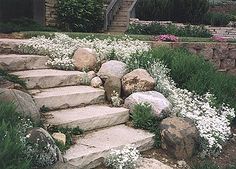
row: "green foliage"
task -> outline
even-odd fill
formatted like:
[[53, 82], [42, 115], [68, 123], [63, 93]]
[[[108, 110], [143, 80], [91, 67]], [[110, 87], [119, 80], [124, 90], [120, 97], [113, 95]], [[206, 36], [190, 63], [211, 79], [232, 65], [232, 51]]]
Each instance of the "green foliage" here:
[[169, 34], [170, 34], [182, 37], [211, 37], [211, 33], [203, 26], [194, 26], [188, 25], [184, 27], [178, 27], [172, 24], [166, 25], [168, 26], [161, 25], [158, 23], [154, 22], [152, 23], [147, 25], [135, 24], [130, 25], [127, 31], [127, 33], [132, 34], [154, 35]]
[[27, 159], [24, 153], [25, 149], [25, 146], [20, 139], [22, 138], [20, 131], [22, 127], [23, 126], [19, 126], [21, 120], [20, 116], [16, 111], [15, 105], [11, 103], [1, 102], [0, 103], [0, 151], [0, 164], [1, 168], [8, 169], [30, 169], [31, 162], [30, 159]]
[[30, 19], [26, 18], [22, 18], [20, 19], [16, 19], [9, 21], [4, 22], [0, 22], [0, 32], [3, 33], [8, 33], [24, 31], [57, 31], [57, 29], [48, 27], [45, 27], [41, 25]]
[[148, 130], [153, 133], [155, 134], [155, 146], [158, 147], [159, 147], [161, 142], [160, 139], [160, 132], [159, 128], [160, 120], [156, 118], [153, 114], [151, 106], [147, 104], [139, 104], [135, 105], [133, 110], [131, 114], [132, 122], [134, 126], [134, 127], [139, 128], [146, 130]]
[[103, 0], [85, 0], [87, 1], [81, 0], [58, 0], [58, 4], [57, 9], [58, 19], [62, 28], [67, 31], [71, 31], [92, 32], [99, 31], [103, 26], [104, 13], [103, 8], [104, 3]]
[[6, 71], [1, 69], [0, 70], [0, 78], [3, 78], [4, 79], [20, 85], [25, 88], [26, 88], [26, 84], [25, 81], [24, 81], [20, 79], [19, 78], [18, 76], [10, 74]]
[[213, 26], [227, 26], [225, 25], [229, 24], [229, 22], [235, 20], [234, 16], [232, 15], [221, 13], [210, 12], [206, 14], [203, 21], [204, 23], [205, 24]]
[[70, 148], [70, 146], [74, 144], [73, 138], [76, 136], [83, 134], [84, 131], [78, 127], [72, 128], [68, 128], [52, 126], [52, 127], [47, 130], [51, 133], [58, 132], [60, 132], [66, 135], [66, 144], [64, 145], [60, 142], [55, 140], [56, 144], [61, 151], [63, 152]]
[[192, 169], [221, 169], [219, 167], [212, 162], [208, 161], [203, 161], [205, 162], [194, 164], [196, 165], [193, 165]]
[[209, 8], [209, 4], [208, 0], [139, 0], [137, 5], [136, 12], [138, 18], [142, 20], [170, 20], [179, 22], [198, 23], [199, 23], [207, 12]]

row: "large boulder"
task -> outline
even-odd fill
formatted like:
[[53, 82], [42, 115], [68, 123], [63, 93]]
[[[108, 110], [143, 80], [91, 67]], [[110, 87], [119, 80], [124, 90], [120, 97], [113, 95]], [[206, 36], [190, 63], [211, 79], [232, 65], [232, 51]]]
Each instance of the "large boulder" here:
[[135, 105], [143, 103], [147, 103], [151, 105], [153, 112], [155, 116], [161, 119], [168, 116], [172, 108], [172, 106], [170, 102], [160, 93], [155, 91], [148, 91], [146, 92], [137, 92], [132, 94], [127, 98], [125, 100], [125, 107], [129, 108], [132, 111]]
[[126, 64], [122, 62], [114, 60], [113, 60], [103, 63], [98, 73], [97, 74], [100, 78], [105, 79], [109, 78], [110, 77], [114, 77], [119, 78], [121, 79], [127, 72]]
[[33, 156], [33, 163], [38, 167], [44, 167], [52, 165], [58, 161], [62, 161], [63, 159], [61, 153], [59, 149], [56, 145], [55, 142], [51, 136], [47, 131], [42, 128], [33, 128], [33, 129], [29, 131], [26, 137], [32, 148], [34, 150], [32, 154], [29, 155]]
[[40, 118], [40, 114], [38, 109], [37, 109], [36, 105], [33, 100], [31, 96], [28, 94], [18, 90], [12, 89], [6, 89], [0, 88], [0, 101], [5, 101], [12, 102], [15, 104], [16, 108], [19, 113], [22, 113], [23, 116], [28, 116], [32, 118], [35, 122], [39, 122]]
[[167, 118], [162, 121], [160, 125], [162, 148], [166, 150], [168, 154], [169, 154], [175, 158], [182, 160], [182, 159], [186, 159], [191, 158], [196, 151], [198, 147], [199, 135], [198, 131], [194, 124], [190, 119], [184, 118], [174, 117], [170, 117], [172, 118]]
[[95, 51], [89, 48], [80, 48], [76, 50], [73, 57], [74, 61], [74, 63], [75, 67], [79, 70], [87, 70], [85, 69], [91, 70], [95, 69], [97, 62], [97, 55]]
[[145, 69], [136, 69], [122, 77], [122, 87], [124, 94], [125, 95], [127, 96], [135, 92], [149, 91], [154, 89], [155, 85], [155, 81]]
[[140, 158], [138, 162], [138, 165], [136, 169], [174, 169], [171, 167], [166, 165], [159, 161], [155, 159], [149, 158]]
[[118, 92], [119, 97], [121, 94], [121, 82], [120, 78], [114, 77], [110, 77], [105, 81], [104, 88], [106, 95], [106, 97], [108, 101], [111, 101], [111, 97], [112, 97], [114, 90], [117, 94]]

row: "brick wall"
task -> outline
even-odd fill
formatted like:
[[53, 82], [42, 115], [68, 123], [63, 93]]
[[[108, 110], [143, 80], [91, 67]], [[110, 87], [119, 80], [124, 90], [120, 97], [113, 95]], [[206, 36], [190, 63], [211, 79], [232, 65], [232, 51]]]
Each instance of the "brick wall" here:
[[236, 44], [230, 43], [211, 43], [193, 42], [151, 42], [152, 46], [153, 47], [164, 46], [162, 45], [173, 47], [182, 47], [187, 49], [191, 52], [197, 54], [203, 55], [206, 60], [212, 62], [219, 71], [228, 72], [228, 73], [236, 75]]

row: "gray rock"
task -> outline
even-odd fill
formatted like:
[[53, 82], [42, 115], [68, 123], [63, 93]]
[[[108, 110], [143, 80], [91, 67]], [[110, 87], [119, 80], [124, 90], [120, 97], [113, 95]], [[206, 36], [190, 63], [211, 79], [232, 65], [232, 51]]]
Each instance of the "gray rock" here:
[[107, 100], [110, 101], [111, 101], [111, 98], [114, 91], [117, 93], [118, 93], [119, 97], [121, 94], [121, 82], [120, 78], [114, 77], [110, 77], [105, 81], [104, 88]]
[[99, 77], [103, 79], [107, 79], [108, 77], [112, 77], [112, 76], [120, 79], [127, 73], [126, 64], [122, 62], [114, 60], [113, 60], [103, 63], [98, 73], [97, 73]]
[[125, 95], [127, 96], [135, 92], [149, 91], [154, 89], [155, 85], [155, 81], [145, 69], [136, 69], [122, 77], [122, 87], [124, 94]]
[[56, 145], [55, 142], [51, 136], [47, 131], [42, 128], [34, 128], [28, 132], [27, 136], [28, 140], [33, 146], [34, 152], [30, 155], [35, 157], [33, 157], [34, 161], [33, 159], [34, 166], [35, 165], [39, 167], [44, 167], [52, 165], [58, 161], [62, 161], [63, 159], [63, 158], [59, 149]]
[[149, 91], [145, 92], [139, 92], [131, 94], [128, 98], [125, 99], [125, 107], [126, 107], [132, 110], [136, 104], [147, 103], [151, 105], [154, 115], [159, 118], [163, 118], [168, 116], [172, 108], [172, 106], [170, 102], [160, 93], [155, 91]]
[[94, 77], [91, 81], [91, 86], [97, 88], [101, 87], [103, 83], [101, 79], [98, 77]]
[[89, 69], [90, 70], [94, 70], [96, 66], [97, 62], [97, 55], [95, 51], [89, 48], [80, 48], [76, 50], [73, 57], [74, 61], [74, 63], [75, 67], [79, 70]]
[[166, 150], [168, 154], [174, 157], [174, 158], [182, 160], [182, 159], [186, 159], [191, 158], [196, 151], [198, 147], [199, 134], [196, 127], [190, 119], [184, 118], [174, 117], [170, 117], [172, 118], [167, 118], [162, 121], [160, 125], [161, 135], [162, 148]]
[[12, 89], [6, 89], [0, 88], [0, 101], [6, 101], [13, 102], [16, 106], [18, 112], [23, 114], [23, 116], [28, 116], [32, 118], [32, 120], [36, 121], [37, 123], [40, 119], [40, 115], [39, 111], [36, 106], [31, 96], [28, 94], [18, 90]]

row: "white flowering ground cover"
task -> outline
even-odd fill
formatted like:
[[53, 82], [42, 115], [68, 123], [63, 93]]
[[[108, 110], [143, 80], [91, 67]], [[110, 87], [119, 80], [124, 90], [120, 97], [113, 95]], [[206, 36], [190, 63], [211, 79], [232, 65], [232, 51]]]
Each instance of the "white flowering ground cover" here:
[[[221, 151], [222, 147], [231, 136], [230, 125], [231, 120], [235, 117], [235, 110], [223, 104], [220, 108], [215, 107], [213, 103], [214, 97], [211, 93], [206, 93], [203, 97], [183, 89], [177, 88], [175, 83], [168, 75], [169, 70], [159, 61], [152, 63], [148, 62], [145, 66], [157, 82], [156, 90], [162, 93], [171, 101], [174, 106], [173, 111], [177, 116], [188, 117], [194, 121], [200, 133], [201, 139], [202, 155], [215, 155]], [[128, 63], [133, 54], [137, 54], [152, 49], [147, 43], [136, 40], [134, 41], [128, 37], [121, 40], [113, 40], [109, 39], [103, 40], [96, 39], [92, 40], [84, 39], [73, 39], [63, 34], [55, 34], [54, 38], [39, 37], [30, 39], [27, 43], [23, 44], [20, 48], [24, 53], [28, 53], [49, 55], [50, 57], [48, 64], [56, 68], [68, 70], [74, 69], [72, 57], [74, 51], [79, 47], [86, 47], [94, 49], [97, 51], [99, 61], [108, 59], [111, 55], [118, 60]], [[132, 63], [134, 65], [140, 62], [141, 57]]]

